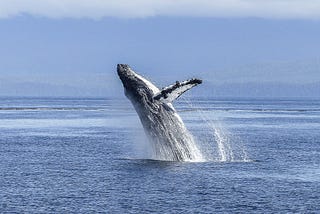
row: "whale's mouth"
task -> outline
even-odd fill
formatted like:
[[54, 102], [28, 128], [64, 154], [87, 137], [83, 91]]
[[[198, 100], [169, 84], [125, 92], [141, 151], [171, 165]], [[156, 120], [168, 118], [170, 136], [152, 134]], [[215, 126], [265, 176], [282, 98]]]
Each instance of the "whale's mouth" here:
[[124, 64], [118, 64], [117, 67], [117, 72], [125, 87], [126, 85], [127, 84], [136, 82], [140, 79], [139, 76], [128, 66], [130, 65]]
[[118, 64], [117, 67], [117, 72], [125, 88], [130, 90], [133, 91], [138, 89], [138, 88], [142, 89], [142, 88], [146, 90], [144, 91], [151, 91], [149, 92], [153, 95], [157, 93], [159, 93], [160, 90], [151, 82], [135, 72], [131, 69], [129, 65], [125, 64]]
[[118, 64], [117, 67], [117, 71], [118, 75], [123, 83], [125, 87], [126, 82], [128, 81], [130, 76], [132, 76], [131, 72], [129, 71], [131, 71], [129, 66], [125, 64]]
[[127, 74], [130, 69], [128, 65], [126, 64], [118, 64], [117, 67], [117, 71], [119, 76]]
[[122, 82], [123, 86], [124, 86], [126, 95], [127, 95], [129, 91], [132, 93], [133, 93], [136, 91], [137, 85], [138, 82], [135, 74], [130, 68], [127, 64], [118, 64], [117, 67], [117, 72], [119, 77]]

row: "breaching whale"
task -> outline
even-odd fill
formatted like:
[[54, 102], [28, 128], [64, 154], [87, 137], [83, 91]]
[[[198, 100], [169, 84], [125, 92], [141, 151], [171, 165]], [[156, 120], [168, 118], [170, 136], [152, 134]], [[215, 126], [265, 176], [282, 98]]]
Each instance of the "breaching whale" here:
[[181, 94], [195, 86], [202, 83], [202, 80], [193, 78], [182, 82], [178, 82], [162, 89], [161, 90], [145, 78], [135, 72], [126, 64], [117, 64], [117, 72], [123, 84], [126, 96], [132, 103], [139, 117], [147, 136], [152, 143], [155, 159], [173, 161], [199, 161], [203, 160], [202, 155], [195, 142], [192, 136], [186, 128], [182, 120], [171, 103], [181, 95]]

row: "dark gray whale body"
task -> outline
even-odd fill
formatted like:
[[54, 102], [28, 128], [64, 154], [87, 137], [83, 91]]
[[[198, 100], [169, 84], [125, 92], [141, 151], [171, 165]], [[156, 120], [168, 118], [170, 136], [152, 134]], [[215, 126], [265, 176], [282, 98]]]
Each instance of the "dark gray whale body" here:
[[154, 151], [155, 159], [174, 161], [199, 161], [203, 160], [201, 153], [197, 147], [191, 134], [189, 133], [180, 117], [172, 105], [172, 102], [183, 93], [193, 87], [201, 83], [202, 81], [198, 79], [192, 79], [185, 81], [176, 83], [161, 90], [149, 81], [132, 70], [128, 65], [122, 64], [118, 64], [117, 69], [118, 74], [123, 84], [127, 98], [131, 101], [137, 113], [144, 128], [146, 134], [150, 141], [152, 141], [152, 146]]

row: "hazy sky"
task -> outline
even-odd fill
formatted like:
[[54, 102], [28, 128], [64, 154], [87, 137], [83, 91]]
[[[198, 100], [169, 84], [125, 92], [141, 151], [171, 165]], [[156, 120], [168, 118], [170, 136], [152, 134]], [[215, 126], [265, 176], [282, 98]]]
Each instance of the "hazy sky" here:
[[320, 83], [320, 1], [314, 0], [305, 1], [301, 0], [190, 0], [179, 1], [165, 0], [110, 1], [96, 0], [45, 0], [41, 1], [31, 0], [22, 1], [14, 0], [0, 0], [0, 95], [79, 95], [100, 96], [112, 94], [122, 89], [115, 72], [117, 63], [127, 63], [162, 86], [169, 83], [195, 76], [202, 78], [212, 87], [225, 84], [267, 83], [308, 84]]

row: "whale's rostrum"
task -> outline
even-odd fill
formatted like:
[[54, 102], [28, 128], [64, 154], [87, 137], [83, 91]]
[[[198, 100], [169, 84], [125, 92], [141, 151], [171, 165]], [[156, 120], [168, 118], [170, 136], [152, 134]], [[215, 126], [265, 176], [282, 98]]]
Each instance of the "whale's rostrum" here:
[[203, 157], [194, 140], [193, 137], [186, 128], [182, 120], [171, 103], [180, 96], [184, 92], [203, 82], [198, 79], [192, 79], [181, 82], [177, 82], [174, 84], [164, 88], [161, 90], [145, 78], [135, 72], [126, 64], [117, 64], [117, 70], [118, 74], [123, 84], [126, 96], [132, 103], [139, 117], [147, 136], [151, 142], [155, 159], [173, 161], [202, 161]]

